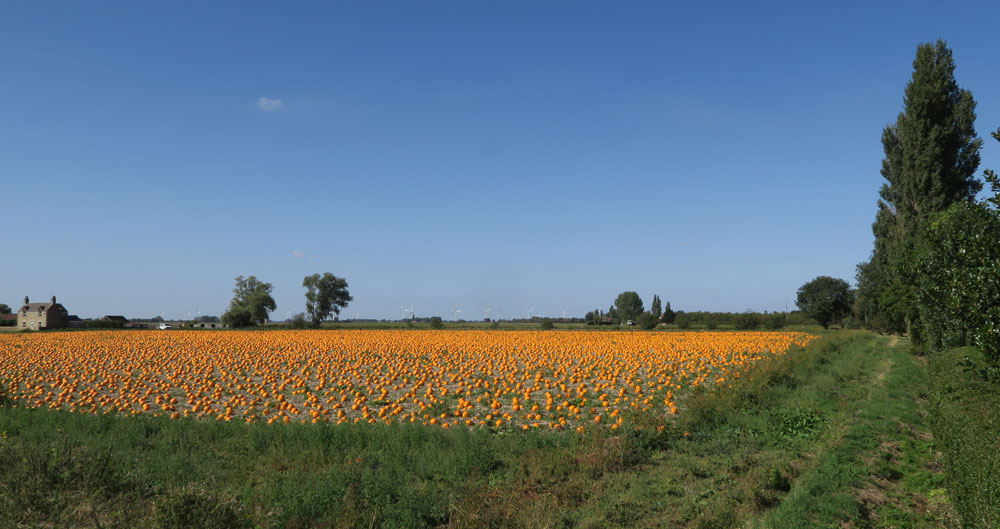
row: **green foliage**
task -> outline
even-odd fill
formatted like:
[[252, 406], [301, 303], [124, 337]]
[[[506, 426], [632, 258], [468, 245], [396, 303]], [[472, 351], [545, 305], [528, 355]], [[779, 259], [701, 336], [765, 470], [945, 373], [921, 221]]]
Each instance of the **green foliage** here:
[[12, 314], [12, 310], [8, 305], [0, 303], [0, 314]]
[[925, 342], [932, 351], [960, 346], [973, 345], [981, 348], [991, 359], [1000, 360], [1000, 285], [1000, 212], [983, 204], [957, 203], [940, 215], [928, 227], [918, 247], [917, 256], [918, 279], [917, 296]]
[[658, 295], [654, 295], [651, 304], [650, 313], [658, 319], [662, 316], [663, 311], [661, 301]]
[[239, 276], [235, 279], [234, 296], [230, 303], [229, 309], [222, 317], [222, 323], [233, 328], [264, 324], [268, 319], [268, 313], [276, 309], [276, 303], [271, 295], [272, 285], [260, 281], [254, 276], [245, 277]]
[[544, 330], [550, 330], [554, 328], [554, 322], [549, 318], [544, 318], [540, 324], [540, 328]]
[[737, 314], [734, 320], [734, 328], [742, 330], [753, 330], [759, 328], [762, 323], [762, 319], [760, 315], [752, 311], [747, 311], [743, 313]]
[[771, 330], [777, 330], [785, 327], [787, 319], [787, 314], [774, 312], [770, 314], [765, 315], [762, 320], [764, 328]]
[[255, 324], [253, 311], [249, 306], [235, 305], [231, 304], [229, 310], [222, 315], [221, 320], [222, 324], [231, 328], [236, 328], [249, 327]]
[[671, 306], [669, 301], [668, 301], [662, 315], [661, 320], [662, 321], [667, 324], [670, 324], [674, 323], [677, 313], [672, 310]]
[[442, 318], [437, 316], [432, 316], [429, 321], [431, 329], [440, 329], [444, 327]]
[[341, 309], [346, 307], [353, 299], [347, 290], [348, 285], [345, 279], [326, 272], [321, 276], [317, 274], [306, 276], [303, 280], [302, 286], [307, 288], [306, 297], [306, 308], [313, 325], [317, 326], [332, 314], [340, 314]]
[[780, 409], [773, 413], [772, 417], [782, 435], [789, 438], [810, 438], [816, 435], [827, 422], [822, 414], [814, 409], [798, 407], [793, 409]]
[[246, 508], [236, 499], [224, 493], [221, 494], [202, 485], [192, 484], [175, 491], [171, 491], [155, 503], [157, 521], [160, 526], [182, 529], [222, 529], [252, 527], [251, 518], [246, 514]]
[[676, 313], [674, 318], [674, 322], [678, 328], [683, 329], [689, 329], [691, 325], [692, 319], [690, 315], [682, 311]]
[[622, 293], [615, 299], [615, 311], [618, 319], [624, 322], [630, 320], [635, 321], [643, 311], [643, 302], [637, 293], [633, 291], [627, 291]]
[[[870, 264], [875, 270], [859, 267], [860, 296], [866, 321], [885, 326], [894, 331], [910, 331], [918, 316], [914, 288], [913, 252], [923, 224], [956, 202], [971, 202], [982, 185], [974, 176], [979, 163], [982, 142], [974, 131], [975, 103], [970, 92], [959, 87], [953, 75], [955, 67], [951, 51], [942, 40], [918, 46], [912, 77], [905, 90], [905, 106], [894, 124], [884, 128], [882, 140], [885, 155], [881, 172], [886, 181], [881, 188], [874, 228], [875, 246]], [[877, 310], [878, 318], [869, 312]]]
[[986, 379], [981, 374], [994, 364], [978, 350], [972, 348], [958, 348], [931, 356], [931, 377], [934, 382], [932, 397], [932, 414], [935, 438], [943, 454], [947, 489], [951, 499], [962, 520], [964, 528], [992, 528], [1000, 525], [1000, 487], [997, 478], [1000, 474], [1000, 382]]
[[292, 316], [288, 323], [289, 327], [296, 329], [305, 329], [310, 323], [305, 313], [301, 312]]
[[851, 314], [853, 303], [850, 287], [846, 281], [828, 276], [820, 276], [800, 287], [797, 293], [796, 305], [808, 316], [814, 319], [826, 329], [832, 323], [842, 323], [844, 318]]
[[639, 316], [638, 323], [641, 328], [645, 330], [650, 330], [655, 329], [659, 322], [658, 318], [655, 314], [648, 312], [644, 312]]

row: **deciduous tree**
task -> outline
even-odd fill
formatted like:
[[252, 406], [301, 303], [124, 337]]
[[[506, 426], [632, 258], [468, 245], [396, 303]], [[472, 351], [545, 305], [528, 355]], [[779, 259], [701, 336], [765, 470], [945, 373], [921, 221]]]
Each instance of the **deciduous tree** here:
[[876, 243], [870, 263], [875, 269], [859, 268], [860, 295], [894, 331], [907, 330], [916, 318], [914, 286], [913, 252], [922, 224], [957, 201], [971, 202], [982, 185], [974, 176], [980, 161], [981, 140], [974, 131], [975, 103], [970, 92], [959, 87], [954, 77], [955, 64], [950, 50], [942, 40], [918, 46], [911, 79], [905, 88], [904, 107], [894, 124], [884, 127], [882, 141], [885, 155], [880, 172], [886, 181], [881, 188], [877, 214], [873, 229]]
[[302, 286], [307, 288], [306, 297], [306, 308], [312, 322], [313, 326], [319, 326], [320, 322], [333, 314], [339, 315], [341, 309], [346, 307], [353, 298], [347, 290], [348, 285], [345, 279], [327, 272], [322, 275], [316, 274], [304, 278]]
[[620, 293], [615, 302], [615, 307], [617, 316], [620, 320], [625, 321], [632, 320], [634, 322], [643, 311], [643, 304], [641, 299], [637, 293], [633, 291], [628, 291]]
[[271, 295], [272, 285], [260, 281], [254, 276], [244, 277], [239, 275], [235, 280], [234, 296], [230, 303], [229, 309], [222, 317], [222, 323], [232, 327], [243, 327], [262, 324], [268, 320], [268, 313], [276, 309], [276, 303]]
[[832, 323], [841, 323], [846, 316], [850, 315], [853, 302], [850, 287], [846, 281], [828, 276], [820, 276], [800, 287], [797, 294], [796, 305], [808, 316], [814, 319], [826, 329]]
[[651, 305], [650, 313], [658, 320], [662, 314], [662, 306], [661, 301], [658, 295], [654, 295], [652, 300]]

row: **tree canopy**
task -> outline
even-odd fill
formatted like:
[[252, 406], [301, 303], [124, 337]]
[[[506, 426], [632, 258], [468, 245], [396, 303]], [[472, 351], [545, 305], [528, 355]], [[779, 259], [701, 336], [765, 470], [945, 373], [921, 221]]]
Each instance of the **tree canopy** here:
[[853, 300], [849, 284], [844, 280], [826, 276], [820, 276], [805, 284], [798, 289], [796, 304], [806, 315], [814, 319], [826, 329], [832, 323], [842, 323], [844, 318], [851, 314]]
[[0, 303], [0, 314], [11, 314], [12, 310], [8, 305]]
[[222, 322], [226, 325], [232, 327], [244, 327], [263, 324], [268, 320], [268, 313], [276, 309], [276, 303], [271, 295], [272, 285], [260, 281], [254, 276], [245, 277], [239, 276], [235, 278], [234, 296], [229, 305], [229, 309], [222, 317]]
[[322, 275], [316, 274], [304, 278], [302, 286], [307, 288], [306, 297], [306, 308], [312, 322], [313, 326], [317, 326], [332, 313], [339, 315], [341, 309], [346, 307], [353, 298], [347, 290], [348, 285], [345, 279], [327, 272]]
[[922, 227], [927, 221], [957, 202], [971, 202], [982, 186], [975, 176], [980, 159], [981, 140], [974, 131], [975, 103], [970, 92], [959, 87], [954, 77], [955, 65], [951, 51], [943, 40], [918, 46], [911, 79], [905, 89], [904, 108], [894, 123], [884, 128], [882, 139], [884, 152], [881, 173], [885, 180], [879, 194], [878, 209], [873, 227], [875, 242], [870, 262], [858, 266], [859, 299], [869, 322], [879, 323], [884, 330], [905, 332], [917, 318], [914, 292], [915, 276], [913, 252]]
[[662, 313], [662, 306], [661, 301], [658, 295], [654, 295], [651, 304], [650, 312], [658, 321]]
[[643, 304], [641, 299], [637, 293], [633, 291], [627, 291], [621, 293], [615, 301], [615, 311], [618, 319], [622, 321], [630, 320], [635, 321], [643, 311]]

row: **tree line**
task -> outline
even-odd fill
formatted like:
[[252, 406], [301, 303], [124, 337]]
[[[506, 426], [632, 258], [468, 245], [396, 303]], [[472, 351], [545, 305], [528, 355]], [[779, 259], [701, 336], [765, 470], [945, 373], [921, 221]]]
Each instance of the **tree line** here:
[[659, 295], [654, 295], [648, 311], [644, 307], [641, 297], [634, 291], [621, 292], [607, 311], [596, 309], [587, 313], [583, 320], [589, 325], [610, 325], [633, 324], [647, 330], [652, 329], [661, 324], [675, 326], [681, 329], [696, 327], [712, 330], [721, 327], [727, 327], [744, 330], [765, 329], [779, 329], [791, 324], [803, 324], [808, 321], [801, 312], [785, 313], [775, 313], [747, 311], [741, 313], [700, 311], [694, 312], [674, 311], [669, 301], [664, 306]]
[[[893, 123], [885, 127], [881, 138], [884, 152], [881, 173], [885, 180], [880, 190], [873, 230], [876, 239], [869, 259], [857, 266], [858, 293], [854, 310], [871, 330], [909, 335], [917, 345], [929, 351], [968, 345], [979, 347], [993, 359], [1000, 358], [1000, 180], [991, 169], [982, 173], [993, 194], [981, 201], [976, 198], [985, 185], [977, 176], [983, 142], [974, 129], [976, 103], [970, 91], [959, 86], [954, 76], [955, 64], [952, 52], [942, 40], [918, 46], [912, 76], [905, 89], [904, 107]], [[1000, 128], [991, 135], [1000, 142]]]

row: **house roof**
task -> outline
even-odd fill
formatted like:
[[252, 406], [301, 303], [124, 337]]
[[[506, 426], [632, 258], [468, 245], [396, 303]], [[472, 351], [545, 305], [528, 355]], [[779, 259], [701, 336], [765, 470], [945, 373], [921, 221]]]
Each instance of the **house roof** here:
[[127, 318], [123, 316], [117, 315], [106, 315], [101, 319], [107, 321], [128, 322]]
[[56, 311], [69, 312], [59, 303], [54, 303], [49, 302], [47, 303], [29, 303], [22, 306], [19, 310], [20, 313], [26, 310], [30, 312], [36, 312], [40, 309], [44, 312]]

